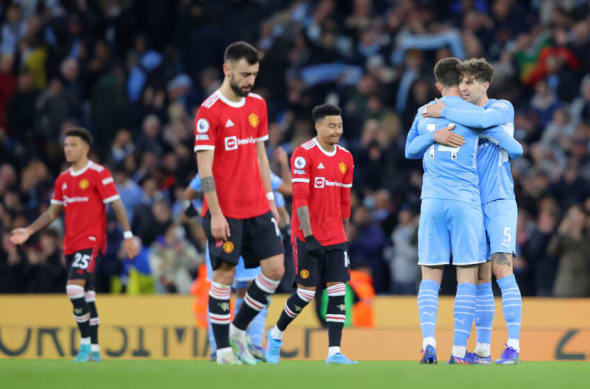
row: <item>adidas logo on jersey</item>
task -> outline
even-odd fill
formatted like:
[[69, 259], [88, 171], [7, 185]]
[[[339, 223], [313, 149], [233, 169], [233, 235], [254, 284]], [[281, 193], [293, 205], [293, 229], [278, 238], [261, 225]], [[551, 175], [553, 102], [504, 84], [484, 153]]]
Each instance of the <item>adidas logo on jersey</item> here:
[[325, 169], [325, 167], [321, 161], [317, 167], [317, 169]]
[[234, 123], [230, 120], [232, 119], [228, 119], [225, 125], [226, 128], [233, 127], [234, 125]]

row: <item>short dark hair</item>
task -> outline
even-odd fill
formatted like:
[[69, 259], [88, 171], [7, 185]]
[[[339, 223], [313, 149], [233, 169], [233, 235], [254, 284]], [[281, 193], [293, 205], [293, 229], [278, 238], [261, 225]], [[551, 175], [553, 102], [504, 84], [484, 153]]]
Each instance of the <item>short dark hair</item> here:
[[227, 46], [225, 50], [224, 57], [224, 62], [236, 62], [243, 58], [251, 65], [258, 63], [260, 60], [260, 51], [250, 44], [244, 41], [236, 41]]
[[483, 58], [472, 58], [462, 62], [460, 68], [460, 76], [462, 77], [465, 75], [473, 76], [477, 81], [482, 82], [491, 82], [494, 74], [494, 67]]
[[322, 104], [313, 108], [312, 112], [312, 116], [315, 123], [321, 120], [327, 116], [341, 116], [342, 112], [340, 108], [335, 105], [329, 104]]
[[460, 69], [461, 61], [457, 58], [453, 57], [450, 57], [439, 60], [434, 67], [434, 73], [436, 81], [444, 87], [458, 86], [459, 82]]
[[79, 127], [74, 127], [69, 129], [68, 129], [65, 134], [66, 137], [71, 136], [75, 136], [80, 138], [90, 146], [93, 142], [93, 138], [91, 134], [87, 129]]

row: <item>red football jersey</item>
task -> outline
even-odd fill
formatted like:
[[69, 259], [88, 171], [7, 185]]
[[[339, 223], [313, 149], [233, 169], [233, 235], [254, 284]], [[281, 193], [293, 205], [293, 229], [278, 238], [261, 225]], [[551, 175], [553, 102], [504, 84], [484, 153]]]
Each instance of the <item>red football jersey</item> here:
[[351, 153], [337, 144], [332, 152], [328, 152], [321, 148], [316, 137], [296, 148], [291, 158], [293, 193], [292, 224], [292, 237], [297, 237], [301, 242], [305, 240], [300, 225], [296, 210], [299, 207], [307, 205], [309, 209], [312, 233], [323, 246], [339, 244], [347, 240], [342, 220], [350, 217], [350, 191], [352, 186], [354, 163]]
[[[270, 211], [265, 189], [258, 166], [256, 143], [266, 141], [268, 137], [267, 106], [265, 100], [259, 95], [251, 93], [239, 102], [235, 103], [224, 97], [218, 90], [202, 103], [195, 118], [195, 152], [202, 150], [214, 150], [213, 175], [216, 185], [220, 205], [224, 216], [239, 219], [244, 219], [256, 217]], [[208, 207], [206, 199], [203, 199], [203, 215], [207, 213]]]
[[89, 160], [85, 168], [75, 172], [71, 168], [60, 174], [55, 183], [54, 193], [51, 203], [63, 205], [65, 214], [65, 229], [64, 250], [65, 254], [71, 254], [77, 251], [92, 248], [100, 248], [104, 254], [106, 247], [106, 204], [119, 199], [119, 195], [110, 172], [105, 168]]

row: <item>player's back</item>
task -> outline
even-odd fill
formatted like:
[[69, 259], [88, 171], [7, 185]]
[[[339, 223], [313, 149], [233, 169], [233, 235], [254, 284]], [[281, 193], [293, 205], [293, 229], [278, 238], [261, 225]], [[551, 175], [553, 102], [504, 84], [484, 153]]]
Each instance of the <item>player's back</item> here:
[[[513, 179], [511, 174], [508, 153], [500, 147], [493, 138], [482, 136], [479, 143], [477, 158], [478, 173], [480, 182], [480, 194], [482, 204], [499, 199], [515, 199]], [[514, 110], [512, 104], [506, 100], [490, 99], [484, 108], [492, 107], [496, 110], [502, 111], [506, 118], [506, 123], [497, 126], [500, 130], [504, 131], [512, 137], [514, 136]]]
[[[454, 132], [465, 137], [465, 144], [460, 147], [450, 147], [435, 143], [426, 150], [423, 159], [424, 172], [422, 194], [421, 198], [430, 198], [458, 200], [480, 205], [479, 180], [477, 169], [477, 163], [478, 133], [466, 127], [455, 123]], [[447, 126], [452, 122], [443, 118], [421, 118], [418, 123], [418, 134], [421, 135], [438, 130]], [[448, 96], [441, 99], [448, 107], [459, 107], [468, 103], [457, 96]], [[424, 107], [421, 107], [418, 112], [419, 118]]]

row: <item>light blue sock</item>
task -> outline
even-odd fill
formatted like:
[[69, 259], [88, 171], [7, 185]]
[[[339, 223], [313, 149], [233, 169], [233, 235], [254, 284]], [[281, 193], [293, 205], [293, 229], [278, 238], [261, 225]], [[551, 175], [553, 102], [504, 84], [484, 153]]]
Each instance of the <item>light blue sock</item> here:
[[466, 344], [470, 334], [475, 312], [475, 306], [477, 289], [475, 284], [467, 283], [458, 283], [454, 307], [454, 324], [453, 347], [453, 355], [463, 358], [465, 355]]
[[491, 282], [483, 284], [477, 284], [477, 290], [475, 312], [475, 322], [477, 333], [477, 343], [491, 344], [491, 340], [492, 326], [495, 309], [494, 299]]
[[263, 340], [265, 335], [266, 323], [267, 316], [268, 312], [266, 305], [254, 318], [250, 324], [248, 328], [247, 332], [252, 342], [252, 344], [256, 346], [261, 349], [263, 348]]
[[502, 292], [502, 302], [503, 312], [507, 327], [508, 333], [508, 345], [518, 350], [518, 348], [513, 346], [510, 342], [518, 342], [520, 338], [522, 307], [522, 301], [520, 291], [513, 274], [496, 280]]
[[208, 338], [210, 351], [210, 355], [211, 355], [216, 352], [216, 343], [211, 323], [209, 319], [209, 316], [207, 316], [208, 332]]
[[417, 298], [420, 324], [423, 337], [423, 349], [425, 349], [427, 345], [431, 345], [436, 348], [435, 335], [435, 331], [438, 309], [438, 295], [440, 286], [436, 281], [430, 280], [423, 280], [420, 284], [419, 290]]

